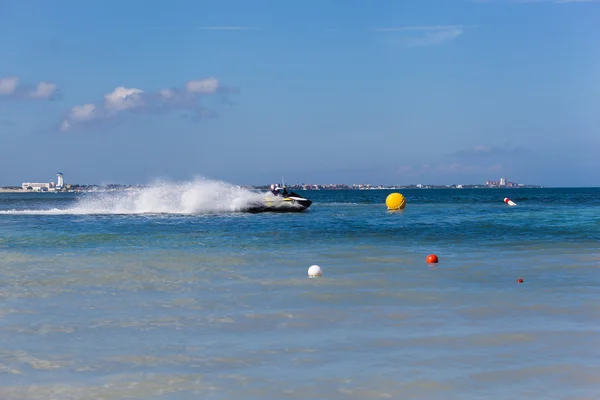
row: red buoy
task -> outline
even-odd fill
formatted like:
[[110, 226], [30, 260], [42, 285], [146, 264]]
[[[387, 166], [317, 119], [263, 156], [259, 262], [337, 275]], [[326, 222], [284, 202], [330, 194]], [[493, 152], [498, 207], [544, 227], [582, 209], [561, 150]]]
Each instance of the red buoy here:
[[426, 261], [428, 263], [438, 263], [438, 258], [435, 254], [431, 254], [427, 256]]
[[517, 278], [517, 283], [522, 283], [525, 281], [521, 278], [519, 278], [518, 280]]

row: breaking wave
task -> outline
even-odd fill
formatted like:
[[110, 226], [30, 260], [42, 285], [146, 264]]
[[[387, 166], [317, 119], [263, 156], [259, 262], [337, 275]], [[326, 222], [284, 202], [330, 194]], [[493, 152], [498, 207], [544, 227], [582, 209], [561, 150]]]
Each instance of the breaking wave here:
[[223, 182], [203, 179], [197, 179], [189, 182], [179, 183], [158, 181], [147, 187], [109, 192], [85, 193], [78, 198], [73, 206], [63, 209], [56, 208], [43, 210], [9, 210], [0, 212], [6, 214], [33, 214], [48, 215], [71, 214], [77, 215], [100, 214], [194, 214], [242, 211], [257, 202], [264, 198], [264, 194], [259, 193]]

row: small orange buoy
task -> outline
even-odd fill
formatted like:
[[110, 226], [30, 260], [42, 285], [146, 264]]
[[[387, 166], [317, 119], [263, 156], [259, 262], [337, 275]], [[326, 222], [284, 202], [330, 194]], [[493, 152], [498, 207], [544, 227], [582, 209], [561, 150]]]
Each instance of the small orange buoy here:
[[517, 283], [522, 283], [525, 281], [521, 278], [519, 278], [518, 280], [517, 278]]
[[435, 254], [431, 254], [427, 256], [426, 261], [428, 263], [438, 263], [438, 258]]

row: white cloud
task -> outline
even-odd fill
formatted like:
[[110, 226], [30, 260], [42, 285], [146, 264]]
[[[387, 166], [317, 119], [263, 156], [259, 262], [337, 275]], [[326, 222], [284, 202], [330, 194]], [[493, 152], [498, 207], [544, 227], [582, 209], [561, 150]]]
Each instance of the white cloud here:
[[85, 105], [77, 106], [73, 107], [71, 111], [71, 118], [77, 121], [81, 121], [88, 120], [95, 118], [97, 107], [93, 104], [83, 104]]
[[57, 90], [57, 85], [52, 83], [46, 82], [40, 82], [37, 86], [36, 90], [28, 95], [32, 98], [39, 99], [47, 99], [51, 97]]
[[159, 91], [159, 93], [162, 97], [167, 98], [173, 98], [175, 95], [174, 91], [169, 89], [163, 89]]
[[465, 28], [461, 25], [435, 25], [430, 26], [405, 26], [399, 27], [379, 28], [375, 28], [374, 31], [385, 32], [396, 32], [419, 31], [443, 31], [455, 29], [461, 29]]
[[14, 99], [28, 99], [51, 100], [57, 98], [59, 94], [58, 89], [56, 84], [49, 82], [40, 82], [36, 85], [26, 84], [21, 84], [20, 78], [16, 76], [10, 76], [6, 77], [0, 78], [0, 96], [8, 96]]
[[457, 173], [473, 173], [484, 172], [490, 168], [478, 165], [473, 165], [458, 163], [451, 163], [449, 164], [442, 164], [438, 166], [437, 170], [442, 173], [456, 174]]
[[201, 80], [192, 80], [187, 82], [185, 86], [186, 91], [190, 93], [198, 93], [211, 94], [216, 92], [219, 87], [219, 82], [215, 77], [212, 77]]
[[77, 127], [116, 118], [129, 113], [137, 113], [156, 114], [167, 113], [171, 111], [181, 111], [186, 112], [184, 116], [196, 119], [212, 118], [217, 114], [203, 106], [200, 102], [201, 97], [207, 95], [225, 94], [235, 92], [232, 88], [222, 87], [216, 77], [189, 81], [181, 88], [162, 89], [155, 92], [148, 92], [141, 89], [120, 86], [105, 95], [103, 102], [86, 104], [73, 107], [67, 114], [60, 124], [60, 130], [64, 132], [73, 130]]
[[82, 105], [73, 107], [66, 118], [62, 122], [60, 128], [61, 131], [66, 131], [70, 129], [76, 123], [85, 121], [89, 121], [97, 118], [98, 114], [96, 113], [97, 107], [93, 104], [86, 104]]
[[10, 76], [8, 77], [0, 78], [0, 95], [9, 95], [14, 94], [19, 84], [20, 79], [18, 77], [14, 76]]
[[137, 108], [143, 106], [142, 95], [144, 91], [140, 89], [121, 87], [116, 88], [113, 92], [109, 93], [104, 96], [105, 101], [104, 106], [106, 110], [122, 111]]
[[487, 153], [491, 151], [491, 149], [489, 146], [481, 145], [476, 145], [475, 147], [474, 145], [473, 151], [476, 153]]
[[422, 36], [409, 38], [407, 40], [407, 44], [410, 46], [427, 46], [439, 44], [446, 42], [452, 41], [460, 36], [464, 33], [464, 29], [460, 28], [446, 29], [448, 30], [434, 31], [428, 32]]
[[378, 28], [374, 29], [375, 31], [389, 33], [394, 33], [400, 35], [400, 39], [405, 45], [413, 47], [420, 46], [427, 46], [439, 44], [451, 41], [462, 35], [468, 27], [461, 25], [438, 25], [436, 26], [406, 26], [398, 27]]

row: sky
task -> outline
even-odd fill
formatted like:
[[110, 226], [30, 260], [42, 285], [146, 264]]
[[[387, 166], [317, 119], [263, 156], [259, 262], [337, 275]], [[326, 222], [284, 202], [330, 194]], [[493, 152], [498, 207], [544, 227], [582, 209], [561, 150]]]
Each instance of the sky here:
[[504, 177], [513, 182], [551, 186], [600, 186], [600, 2], [592, 0], [268, 0], [85, 0], [0, 0], [0, 186], [20, 185], [24, 181], [47, 182], [63, 171], [66, 184], [145, 184], [157, 179], [183, 181], [201, 177], [243, 185], [285, 183], [458, 184], [475, 184]]

